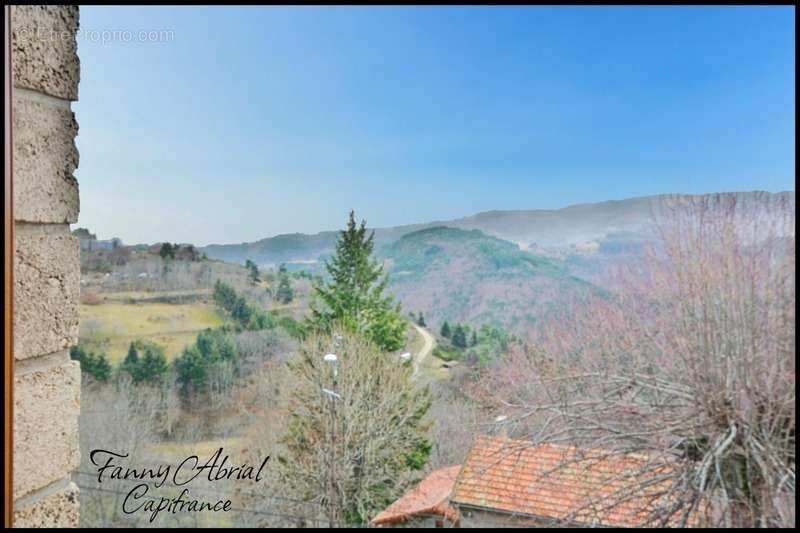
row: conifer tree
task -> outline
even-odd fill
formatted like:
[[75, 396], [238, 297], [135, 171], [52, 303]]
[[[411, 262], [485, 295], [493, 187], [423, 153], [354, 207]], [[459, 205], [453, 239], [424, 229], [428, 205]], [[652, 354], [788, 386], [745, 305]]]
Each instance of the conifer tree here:
[[112, 368], [107, 358], [104, 353], [100, 353], [97, 357], [92, 373], [93, 376], [100, 381], [105, 382], [111, 377], [112, 373]]
[[[144, 382], [160, 382], [169, 368], [163, 348], [151, 342], [140, 340], [136, 340], [131, 343], [128, 353], [120, 369], [129, 374], [135, 383]], [[139, 357], [139, 350], [143, 355]]]
[[175, 255], [175, 249], [171, 243], [167, 242], [162, 244], [160, 249], [159, 254], [163, 259], [174, 259]]
[[293, 299], [294, 295], [287, 269], [285, 265], [281, 264], [279, 268], [278, 277], [279, 278], [278, 287], [276, 294], [276, 298], [283, 303], [290, 303]]
[[245, 267], [248, 271], [251, 283], [256, 284], [260, 279], [260, 274], [259, 270], [257, 266], [254, 262], [249, 259], [247, 259], [245, 263]]
[[139, 364], [139, 358], [137, 346], [135, 342], [131, 342], [129, 348], [128, 352], [121, 366], [121, 370], [127, 372], [133, 376], [135, 374]]
[[237, 301], [237, 296], [235, 290], [229, 285], [218, 279], [215, 283], [214, 288], [213, 299], [216, 304], [224, 310], [228, 312], [232, 311]]
[[391, 295], [384, 294], [388, 281], [388, 275], [383, 272], [383, 268], [373, 256], [374, 232], [367, 234], [366, 221], [356, 224], [354, 214], [351, 210], [347, 228], [341, 232], [337, 242], [335, 255], [326, 262], [326, 268], [331, 280], [315, 285], [315, 294], [323, 305], [313, 307], [310, 327], [329, 332], [332, 322], [341, 322], [346, 328], [362, 333], [384, 351], [393, 351], [402, 347], [405, 341], [405, 323], [401, 315], [400, 306]]
[[92, 376], [99, 381], [106, 382], [111, 377], [112, 369], [104, 353], [95, 354], [94, 352], [87, 350], [80, 346], [73, 346], [70, 350], [70, 355], [71, 359], [79, 361], [80, 365], [81, 371], [86, 373]]
[[445, 338], [450, 338], [451, 334], [451, 331], [449, 323], [445, 320], [445, 321], [441, 327], [440, 332], [441, 336]]
[[177, 381], [181, 384], [183, 393], [193, 390], [197, 392], [206, 392], [208, 383], [209, 373], [213, 368], [227, 362], [232, 364], [234, 373], [238, 373], [237, 356], [236, 347], [228, 334], [221, 329], [208, 329], [198, 334], [195, 344], [185, 348], [180, 356], [175, 360], [174, 365], [177, 376]]
[[461, 324], [457, 324], [453, 332], [451, 341], [454, 346], [460, 348], [467, 348], [467, 342], [465, 330]]

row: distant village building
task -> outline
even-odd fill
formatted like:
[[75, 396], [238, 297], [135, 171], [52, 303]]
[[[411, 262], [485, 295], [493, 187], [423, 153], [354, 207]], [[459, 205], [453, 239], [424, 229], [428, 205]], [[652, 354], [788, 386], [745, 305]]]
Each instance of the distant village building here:
[[78, 238], [81, 251], [108, 250], [115, 250], [123, 245], [120, 238], [114, 238], [107, 240], [97, 240], [96, 234], [90, 233], [88, 229], [84, 228], [77, 228], [72, 232], [74, 236]]
[[117, 238], [113, 238], [108, 240], [96, 240], [93, 244], [91, 250], [115, 250], [120, 247], [122, 243], [121, 239]]
[[92, 241], [96, 240], [96, 235], [89, 232], [89, 230], [85, 228], [78, 228], [72, 231], [73, 235], [78, 238], [81, 250], [86, 251], [90, 250]]

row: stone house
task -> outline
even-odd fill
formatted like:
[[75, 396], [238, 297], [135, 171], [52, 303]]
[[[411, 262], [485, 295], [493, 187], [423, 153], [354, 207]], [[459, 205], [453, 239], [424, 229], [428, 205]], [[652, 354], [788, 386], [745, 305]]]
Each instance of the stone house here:
[[403, 525], [409, 527], [458, 527], [458, 511], [449, 504], [449, 498], [461, 467], [456, 465], [435, 470], [424, 479], [413, 489], [392, 504], [372, 520], [372, 525], [379, 527]]
[[[475, 441], [455, 482], [449, 503], [458, 510], [461, 527], [552, 527], [556, 526], [601, 527], [638, 527], [647, 521], [655, 503], [660, 500], [664, 487], [655, 481], [665, 469], [660, 467], [654, 470], [644, 454], [630, 453], [619, 454], [599, 449], [579, 449], [571, 445], [551, 443], [535, 444], [531, 442], [500, 437], [479, 436]], [[689, 521], [689, 526], [700, 526], [700, 517], [694, 514]]]
[[[645, 467], [645, 456], [633, 453], [611, 454], [602, 450], [579, 450], [569, 445], [549, 443], [537, 444], [527, 441], [481, 435], [477, 437], [463, 465], [435, 471], [418, 486], [402, 497], [373, 519], [374, 526], [453, 527], [637, 527], [646, 521], [652, 502], [656, 500], [661, 489], [657, 483], [650, 483], [657, 474]], [[701, 516], [695, 515], [689, 519], [689, 527], [701, 525]]]

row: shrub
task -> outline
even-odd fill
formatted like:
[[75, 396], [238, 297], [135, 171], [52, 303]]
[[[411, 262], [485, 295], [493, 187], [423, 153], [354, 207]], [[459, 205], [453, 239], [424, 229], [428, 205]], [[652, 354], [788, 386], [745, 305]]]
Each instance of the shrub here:
[[71, 359], [79, 361], [80, 365], [81, 371], [90, 375], [98, 381], [105, 382], [111, 377], [112, 372], [112, 368], [104, 353], [95, 354], [94, 352], [86, 350], [80, 346], [73, 346], [70, 350], [70, 355]]
[[177, 375], [177, 380], [181, 385], [184, 392], [191, 390], [202, 392], [207, 389], [209, 373], [212, 367], [220, 363], [233, 363], [234, 371], [238, 368], [237, 354], [234, 344], [227, 331], [223, 329], [207, 329], [199, 334], [194, 345], [185, 348], [181, 355], [175, 360], [174, 365]]
[[136, 340], [130, 344], [128, 353], [119, 370], [128, 373], [135, 383], [147, 382], [152, 383], [161, 383], [169, 367], [162, 347], [152, 342], [141, 340]]

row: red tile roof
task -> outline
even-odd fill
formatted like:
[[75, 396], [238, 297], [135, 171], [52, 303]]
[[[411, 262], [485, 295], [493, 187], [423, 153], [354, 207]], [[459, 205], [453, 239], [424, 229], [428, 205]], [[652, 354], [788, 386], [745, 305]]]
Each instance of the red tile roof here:
[[[656, 498], [656, 492], [664, 487], [652, 482], [667, 469], [643, 471], [647, 462], [645, 455], [635, 454], [614, 455], [600, 450], [578, 450], [573, 446], [549, 443], [536, 445], [530, 442], [483, 436], [478, 436], [456, 481], [451, 499], [452, 503], [508, 513], [587, 524], [615, 526], [636, 526], [646, 521], [650, 502]], [[627, 495], [621, 503], [613, 503], [620, 494]]]
[[448, 500], [461, 467], [459, 464], [433, 471], [413, 489], [392, 504], [384, 511], [378, 514], [372, 521], [374, 525], [405, 523], [410, 518], [416, 515], [437, 515], [447, 519], [453, 524], [457, 523], [458, 519], [457, 511], [448, 504]]

